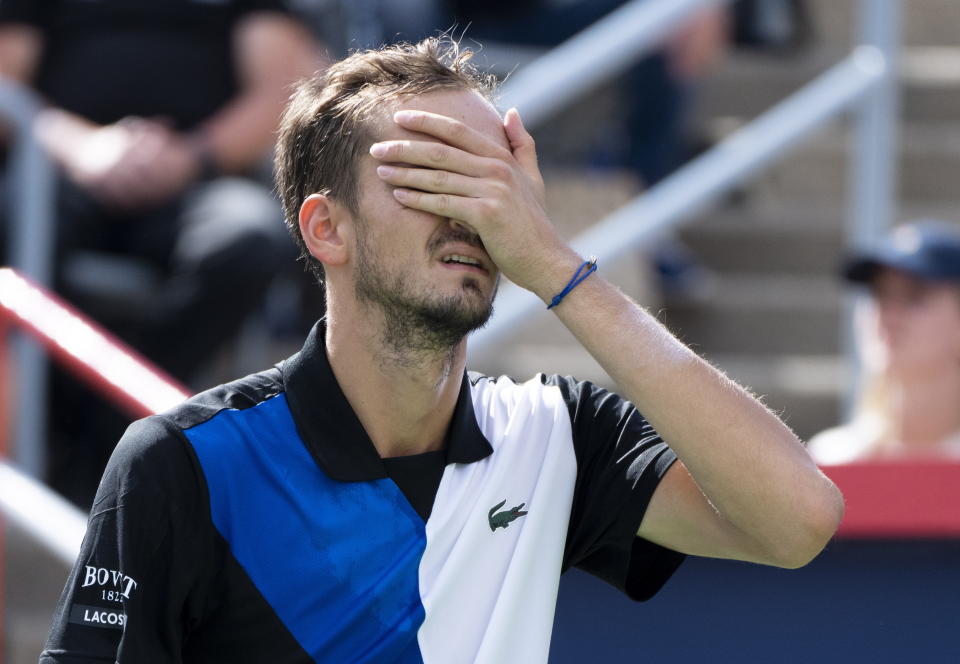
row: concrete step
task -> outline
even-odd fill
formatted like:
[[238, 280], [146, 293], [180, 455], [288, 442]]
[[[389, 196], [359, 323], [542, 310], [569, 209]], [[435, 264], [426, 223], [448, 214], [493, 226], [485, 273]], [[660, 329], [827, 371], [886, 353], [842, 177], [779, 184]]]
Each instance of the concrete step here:
[[[775, 56], [746, 53], [733, 53], [704, 83], [697, 99], [697, 115], [704, 118], [721, 117], [752, 118], [784, 99], [846, 56], [849, 50], [822, 48], [805, 53], [786, 56]], [[908, 122], [955, 122], [960, 115], [960, 69], [957, 62], [960, 57], [960, 49], [955, 45], [942, 47], [908, 47], [902, 53], [900, 74], [902, 101], [902, 117]]]
[[[792, 201], [804, 201], [820, 205], [839, 204], [846, 199], [850, 187], [849, 160], [849, 136], [845, 128], [833, 126], [825, 129], [810, 138], [807, 142], [754, 178], [748, 185], [749, 191], [761, 198]], [[904, 200], [942, 206], [949, 202], [956, 202], [960, 193], [957, 188], [960, 177], [960, 127], [906, 126], [900, 136], [898, 164], [900, 198]]]
[[[752, 274], [761, 279], [766, 273], [794, 274], [835, 275], [847, 253], [847, 210], [834, 205], [808, 205], [793, 201], [780, 201], [776, 203], [748, 200], [745, 204], [729, 205], [704, 213], [683, 228], [679, 235], [698, 261], [715, 271], [725, 273]], [[957, 207], [948, 205], [910, 204], [898, 210], [898, 219], [957, 219]]]
[[[912, 45], [954, 45], [960, 32], [960, 8], [955, 0], [913, 0], [900, 2], [902, 14], [902, 37], [905, 44]], [[818, 42], [833, 45], [849, 45], [859, 23], [859, 7], [862, 3], [857, 0], [808, 0]]]
[[759, 224], [749, 219], [733, 221], [727, 219], [738, 217], [738, 211], [724, 211], [716, 216], [686, 228], [680, 235], [684, 243], [701, 263], [715, 271], [757, 274], [758, 279], [768, 272], [787, 274], [811, 274], [830, 275], [836, 272], [844, 254], [845, 236], [842, 220], [839, 216], [833, 226], [820, 226], [799, 218], [792, 224]]
[[782, 274], [762, 276], [749, 275], [720, 275], [713, 296], [703, 303], [665, 302], [661, 315], [668, 327], [684, 341], [700, 352], [711, 353], [733, 353], [746, 352], [761, 356], [789, 353], [833, 354], [840, 351], [840, 319], [843, 288], [832, 275], [812, 276]]

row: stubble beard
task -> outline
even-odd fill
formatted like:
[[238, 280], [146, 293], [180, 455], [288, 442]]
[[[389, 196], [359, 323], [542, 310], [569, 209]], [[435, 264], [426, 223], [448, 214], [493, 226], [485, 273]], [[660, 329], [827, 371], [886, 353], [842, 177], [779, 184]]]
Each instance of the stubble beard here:
[[456, 347], [469, 333], [484, 326], [493, 313], [493, 297], [485, 302], [482, 289], [477, 279], [469, 275], [463, 276], [460, 292], [448, 295], [418, 292], [405, 275], [388, 273], [378, 260], [366, 239], [360, 234], [357, 239], [357, 255], [355, 289], [357, 300], [380, 310], [383, 319], [382, 340], [386, 351], [394, 362], [415, 365], [430, 356], [449, 356]]

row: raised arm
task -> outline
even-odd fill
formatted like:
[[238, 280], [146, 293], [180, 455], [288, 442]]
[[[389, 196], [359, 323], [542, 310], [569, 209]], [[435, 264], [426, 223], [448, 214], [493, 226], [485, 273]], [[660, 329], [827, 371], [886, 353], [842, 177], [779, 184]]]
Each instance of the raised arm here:
[[[581, 283], [553, 310], [676, 452], [679, 458], [656, 490], [638, 534], [665, 547], [696, 555], [739, 559], [784, 567], [801, 567], [818, 554], [836, 530], [844, 508], [838, 489], [816, 467], [800, 441], [771, 411], [676, 339], [658, 321], [596, 273]], [[509, 151], [452, 119], [419, 112], [397, 114], [396, 120], [405, 127], [441, 138], [448, 146], [417, 142], [391, 142], [375, 145], [371, 153], [384, 161], [428, 168], [395, 168], [380, 176], [398, 188], [395, 194], [404, 205], [455, 219], [475, 229], [494, 262], [511, 280], [548, 302], [561, 291], [584, 260], [560, 240], [543, 208], [543, 190], [533, 142], [515, 111], [509, 111], [504, 122]]]
[[275, 12], [257, 12], [242, 20], [235, 30], [234, 41], [240, 87], [239, 94], [204, 123], [199, 133], [219, 168], [227, 172], [243, 171], [257, 162], [273, 144], [280, 114], [290, 95], [293, 83], [324, 65], [318, 48], [305, 26], [288, 16]]

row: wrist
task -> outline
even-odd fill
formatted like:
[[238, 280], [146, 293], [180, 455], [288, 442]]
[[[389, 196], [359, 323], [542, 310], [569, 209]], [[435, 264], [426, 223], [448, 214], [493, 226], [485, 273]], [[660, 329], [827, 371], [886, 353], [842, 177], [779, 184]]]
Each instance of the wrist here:
[[540, 298], [546, 305], [550, 304], [554, 297], [563, 291], [577, 271], [582, 266], [586, 259], [570, 248], [566, 248], [554, 256], [550, 260], [546, 261], [540, 271], [540, 277], [532, 292]]

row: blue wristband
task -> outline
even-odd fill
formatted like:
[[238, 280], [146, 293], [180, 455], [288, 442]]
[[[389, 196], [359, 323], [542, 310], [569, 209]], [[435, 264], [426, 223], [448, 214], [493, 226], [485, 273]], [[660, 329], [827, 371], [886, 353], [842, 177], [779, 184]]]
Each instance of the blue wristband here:
[[561, 292], [554, 296], [551, 302], [547, 307], [548, 310], [557, 306], [563, 299], [567, 295], [578, 285], [591, 274], [597, 270], [597, 261], [596, 257], [591, 256], [588, 260], [581, 264], [571, 279]]

